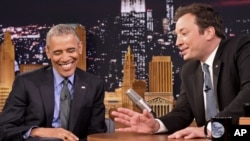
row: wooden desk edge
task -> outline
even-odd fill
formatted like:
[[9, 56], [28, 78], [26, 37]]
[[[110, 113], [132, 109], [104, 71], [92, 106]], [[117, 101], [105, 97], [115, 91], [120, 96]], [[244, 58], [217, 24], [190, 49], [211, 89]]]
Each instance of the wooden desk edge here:
[[239, 125], [250, 125], [250, 117], [240, 117], [239, 120]]
[[[155, 134], [151, 135], [147, 134], [131, 133], [113, 132], [115, 133], [100, 133], [89, 135], [87, 138], [88, 141], [118, 141], [122, 140], [127, 141], [187, 141], [183, 138], [177, 139], [168, 139], [167, 134]], [[207, 139], [206, 138], [203, 138], [199, 139], [191, 139], [188, 141], [207, 141]]]

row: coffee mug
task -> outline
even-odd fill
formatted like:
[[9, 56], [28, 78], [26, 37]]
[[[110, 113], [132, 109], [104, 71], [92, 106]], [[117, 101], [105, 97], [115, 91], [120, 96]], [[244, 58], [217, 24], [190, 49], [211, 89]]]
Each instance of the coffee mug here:
[[[230, 136], [232, 135], [230, 135], [232, 124], [232, 117], [215, 117], [213, 118], [212, 118], [208, 121], [207, 121], [205, 125], [204, 132], [208, 139], [211, 139], [213, 141], [230, 141]], [[209, 137], [207, 130], [208, 123], [211, 123], [211, 137]]]
[[250, 103], [244, 103], [243, 106], [244, 113], [244, 117], [250, 117]]

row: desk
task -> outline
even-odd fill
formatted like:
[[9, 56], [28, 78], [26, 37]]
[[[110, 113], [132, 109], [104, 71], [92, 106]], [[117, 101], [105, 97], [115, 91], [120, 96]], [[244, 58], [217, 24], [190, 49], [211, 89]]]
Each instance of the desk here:
[[239, 125], [250, 125], [250, 117], [240, 117], [239, 121]]
[[[88, 141], [186, 141], [188, 140], [182, 139], [168, 139], [166, 134], [162, 134], [152, 135], [145, 134], [129, 133], [113, 132], [115, 133], [101, 133], [89, 135], [87, 138]], [[189, 139], [188, 141], [207, 141], [207, 139], [203, 138], [205, 139]]]

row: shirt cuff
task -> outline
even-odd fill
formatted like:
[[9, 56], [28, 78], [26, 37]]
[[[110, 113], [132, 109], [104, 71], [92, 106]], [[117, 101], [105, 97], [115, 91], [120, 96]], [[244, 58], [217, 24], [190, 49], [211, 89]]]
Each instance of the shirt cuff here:
[[160, 125], [159, 129], [154, 133], [161, 133], [169, 131], [168, 130], [165, 126], [161, 120], [157, 119], [155, 119], [159, 124]]
[[208, 122], [207, 127], [207, 131], [208, 129], [211, 133], [211, 122]]
[[39, 126], [32, 126], [28, 131], [23, 134], [23, 139], [28, 139], [30, 136], [31, 131], [33, 128], [37, 128]]

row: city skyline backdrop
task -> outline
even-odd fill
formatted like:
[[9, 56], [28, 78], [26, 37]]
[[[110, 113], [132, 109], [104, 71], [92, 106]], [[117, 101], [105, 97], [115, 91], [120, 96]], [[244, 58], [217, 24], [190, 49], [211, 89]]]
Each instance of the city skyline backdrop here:
[[[16, 32], [19, 30], [26, 31], [25, 34], [32, 35], [39, 35], [39, 37], [34, 36], [18, 38], [14, 38], [13, 41], [16, 48], [16, 60], [19, 64], [32, 63], [44, 63], [48, 62], [43, 50], [44, 49], [46, 33], [52, 25], [60, 23], [74, 23], [84, 25], [87, 31], [87, 71], [95, 74], [105, 80], [106, 84], [105, 90], [112, 91], [121, 85], [123, 73], [122, 70], [122, 58], [129, 45], [135, 54], [137, 70], [136, 75], [139, 79], [148, 80], [148, 63], [152, 60], [152, 56], [167, 55], [172, 57], [173, 65], [174, 93], [176, 96], [179, 92], [180, 81], [179, 78], [179, 72], [183, 62], [178, 50], [175, 45], [175, 38], [172, 33], [175, 24], [169, 25], [167, 33], [164, 29], [163, 19], [169, 19], [169, 12], [173, 14], [176, 8], [182, 5], [190, 4], [192, 2], [202, 2], [212, 4], [221, 14], [225, 22], [225, 31], [228, 36], [234, 36], [240, 34], [249, 34], [250, 30], [250, 13], [243, 13], [249, 5], [250, 1], [246, 0], [236, 1], [238, 0], [203, 0], [195, 1], [187, 0], [183, 1], [175, 0], [145, 0], [145, 11], [135, 12], [122, 12], [121, 2], [127, 0], [110, 0], [106, 1], [90, 0], [73, 0], [71, 1], [61, 0], [59, 4], [59, 0], [49, 1], [45, 0], [40, 2], [26, 1], [15, 2], [12, 0], [0, 2], [3, 7], [0, 11], [1, 12], [0, 29], [0, 43], [2, 43], [3, 31], [7, 29], [11, 29]], [[168, 7], [173, 7], [172, 11]], [[130, 0], [135, 2], [136, 0]]]

